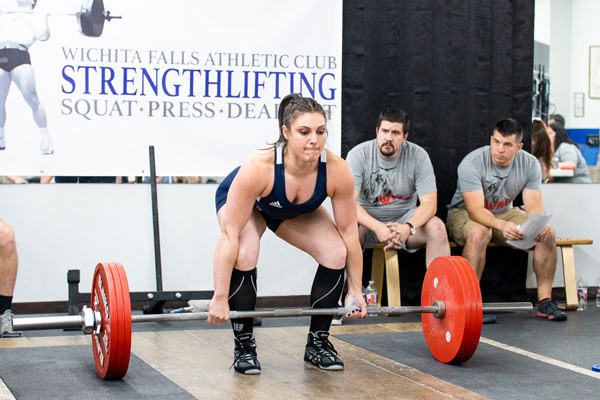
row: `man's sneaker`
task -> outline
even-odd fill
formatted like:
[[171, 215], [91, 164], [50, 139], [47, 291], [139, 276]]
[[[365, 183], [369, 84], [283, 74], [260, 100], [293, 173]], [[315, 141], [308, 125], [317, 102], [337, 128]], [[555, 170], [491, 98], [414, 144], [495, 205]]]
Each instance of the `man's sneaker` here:
[[555, 302], [550, 299], [544, 299], [538, 303], [537, 308], [537, 316], [547, 318], [554, 321], [563, 321], [567, 320], [567, 314], [559, 310]]
[[1, 135], [0, 136], [0, 151], [3, 150], [5, 150], [5, 138], [3, 134]]
[[235, 338], [234, 361], [232, 365], [236, 372], [249, 375], [260, 374], [261, 370], [260, 364], [257, 358], [255, 337], [251, 334], [245, 334]]
[[13, 323], [12, 325], [13, 315], [9, 309], [4, 312], [0, 318], [0, 338], [4, 338], [21, 337], [23, 332], [13, 330]]
[[324, 370], [344, 370], [344, 362], [337, 356], [337, 352], [328, 338], [329, 332], [320, 331], [315, 333], [309, 332], [305, 350], [304, 361]]
[[52, 140], [50, 136], [43, 136], [41, 142], [40, 146], [40, 150], [42, 155], [50, 155], [54, 153]]

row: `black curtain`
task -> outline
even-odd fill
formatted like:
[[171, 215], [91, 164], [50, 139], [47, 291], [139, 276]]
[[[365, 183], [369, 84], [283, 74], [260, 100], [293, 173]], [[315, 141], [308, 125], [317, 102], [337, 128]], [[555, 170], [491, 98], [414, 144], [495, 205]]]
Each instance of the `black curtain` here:
[[495, 122], [503, 117], [513, 117], [525, 126], [524, 142], [529, 144], [532, 102], [534, 0], [345, 0], [343, 21], [342, 148], [343, 157], [355, 144], [374, 138], [376, 118], [385, 106], [396, 105], [405, 109], [412, 118], [409, 140], [424, 147], [430, 155], [436, 174], [438, 189], [438, 216], [445, 220], [446, 208], [455, 190], [458, 164], [467, 153], [476, 148], [487, 144]]

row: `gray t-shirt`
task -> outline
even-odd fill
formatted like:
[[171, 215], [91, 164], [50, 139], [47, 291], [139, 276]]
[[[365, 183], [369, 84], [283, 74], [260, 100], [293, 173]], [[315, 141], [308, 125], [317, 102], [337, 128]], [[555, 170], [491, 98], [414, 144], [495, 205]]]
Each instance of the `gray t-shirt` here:
[[591, 183], [589, 176], [589, 172], [587, 164], [579, 148], [575, 145], [564, 142], [559, 145], [554, 154], [558, 158], [560, 162], [575, 162], [577, 165], [573, 177], [557, 177], [553, 180], [557, 182], [582, 183]]
[[421, 147], [413, 143], [405, 141], [397, 158], [393, 160], [386, 160], [381, 154], [375, 139], [356, 145], [347, 155], [347, 161], [354, 175], [355, 189], [359, 194], [358, 202], [370, 215], [382, 222], [397, 221], [405, 216], [410, 217], [416, 208], [418, 196], [422, 196], [427, 194], [437, 192], [435, 177], [430, 159], [426, 151]]
[[459, 165], [457, 189], [447, 209], [460, 208], [466, 208], [462, 193], [483, 190], [485, 201], [485, 208], [495, 214], [500, 214], [507, 211], [513, 207], [513, 200], [526, 188], [541, 191], [541, 169], [538, 161], [534, 156], [524, 151], [517, 152], [511, 164], [506, 167], [498, 167], [492, 163], [490, 152], [490, 146], [485, 146], [468, 153]]

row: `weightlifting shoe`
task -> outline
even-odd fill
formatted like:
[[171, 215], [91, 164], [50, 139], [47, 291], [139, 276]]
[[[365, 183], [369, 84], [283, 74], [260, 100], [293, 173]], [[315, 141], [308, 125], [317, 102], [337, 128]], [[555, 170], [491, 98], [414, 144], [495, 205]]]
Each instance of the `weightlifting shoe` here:
[[321, 369], [328, 370], [344, 370], [344, 362], [337, 356], [337, 352], [328, 338], [330, 332], [320, 331], [315, 333], [309, 332], [305, 349], [304, 361]]
[[41, 141], [40, 148], [41, 154], [44, 155], [50, 155], [54, 153], [52, 140], [50, 136], [44, 136]]
[[257, 358], [256, 347], [256, 343], [252, 333], [248, 333], [235, 338], [234, 361], [232, 365], [235, 371], [242, 374], [253, 375], [261, 373], [261, 367]]
[[12, 325], [13, 315], [9, 309], [4, 312], [0, 318], [0, 338], [8, 338], [21, 337], [23, 332], [13, 330], [13, 323]]
[[537, 306], [537, 316], [541, 317], [546, 318], [553, 321], [563, 321], [567, 320], [567, 314], [559, 310], [555, 302], [548, 298], [540, 301]]

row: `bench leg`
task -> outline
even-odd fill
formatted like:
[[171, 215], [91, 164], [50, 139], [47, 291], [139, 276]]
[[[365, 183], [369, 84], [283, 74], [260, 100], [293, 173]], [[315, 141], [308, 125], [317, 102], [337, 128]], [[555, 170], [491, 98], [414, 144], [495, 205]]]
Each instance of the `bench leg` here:
[[400, 277], [399, 274], [399, 265], [397, 251], [393, 249], [385, 251], [385, 262], [387, 290], [387, 299], [389, 307], [401, 307]]
[[578, 301], [576, 277], [574, 250], [573, 246], [560, 246], [562, 254], [564, 281], [566, 297], [566, 304], [563, 309], [571, 311], [578, 309]]
[[374, 281], [376, 289], [377, 289], [378, 297], [377, 305], [380, 306], [381, 304], [381, 295], [383, 287], [383, 277], [385, 262], [383, 250], [378, 248], [374, 248], [372, 254], [372, 261], [371, 280]]

